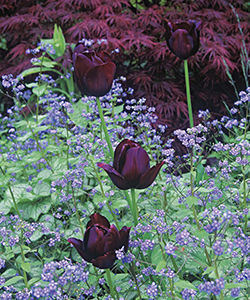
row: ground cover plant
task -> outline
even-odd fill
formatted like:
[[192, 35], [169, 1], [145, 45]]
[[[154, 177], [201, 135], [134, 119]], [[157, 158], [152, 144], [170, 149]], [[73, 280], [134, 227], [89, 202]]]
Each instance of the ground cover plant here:
[[[201, 21], [201, 34], [200, 45], [198, 53], [190, 58], [191, 71], [190, 76], [194, 117], [194, 121], [198, 125], [198, 111], [209, 109], [211, 114], [218, 118], [226, 114], [225, 101], [229, 107], [233, 105], [232, 95], [235, 91], [230, 82], [234, 82], [239, 92], [245, 89], [245, 82], [242, 70], [242, 61], [247, 65], [244, 53], [242, 53], [244, 36], [246, 47], [249, 48], [249, 24], [248, 20], [249, 2], [242, 0], [212, 0], [208, 1], [166, 0], [159, 1], [151, 0], [61, 0], [56, 2], [52, 0], [22, 1], [10, 1], [0, 0], [0, 75], [9, 74], [16, 76], [25, 69], [31, 67], [30, 59], [34, 57], [31, 51], [27, 56], [26, 50], [35, 48], [40, 39], [52, 37], [55, 23], [61, 27], [68, 43], [76, 43], [83, 38], [99, 40], [108, 39], [108, 43], [94, 44], [95, 49], [101, 48], [110, 54], [117, 66], [117, 76], [124, 76], [128, 79], [123, 84], [123, 88], [134, 88], [134, 98], [146, 97], [147, 105], [155, 107], [158, 121], [168, 125], [165, 133], [166, 137], [176, 129], [188, 127], [188, 111], [184, 89], [185, 79], [181, 60], [171, 53], [166, 42], [166, 22], [194, 20]], [[0, 107], [4, 112], [13, 102], [8, 98], [3, 98], [4, 102]], [[227, 71], [232, 74], [232, 80], [228, 80]]]
[[[146, 98], [134, 98], [133, 89], [123, 89], [124, 77], [114, 79], [114, 66], [108, 54], [91, 50], [94, 43], [108, 42], [83, 40], [84, 45], [67, 45], [60, 27], [55, 25], [53, 39], [43, 39], [32, 53], [37, 56], [32, 61], [32, 67], [24, 71], [16, 78], [10, 75], [2, 76], [2, 82], [6, 96], [12, 97], [15, 104], [0, 121], [0, 252], [0, 287], [1, 299], [233, 299], [247, 299], [249, 274], [248, 240], [247, 231], [248, 211], [247, 204], [249, 197], [247, 184], [249, 145], [248, 121], [250, 88], [233, 96], [235, 106], [228, 108], [228, 114], [217, 120], [211, 118], [208, 110], [199, 112], [200, 123], [185, 130], [179, 128], [173, 133], [186, 150], [182, 157], [176, 156], [172, 139], [163, 142], [162, 136], [167, 129], [166, 125], [159, 123], [154, 108], [146, 105]], [[65, 55], [67, 46], [72, 47], [73, 55], [72, 65], [62, 67], [59, 57]], [[184, 36], [190, 38], [189, 29], [185, 27]], [[82, 92], [87, 95], [81, 96], [74, 82]], [[179, 40], [179, 35], [173, 30], [172, 34]], [[192, 102], [189, 94], [187, 101]]]

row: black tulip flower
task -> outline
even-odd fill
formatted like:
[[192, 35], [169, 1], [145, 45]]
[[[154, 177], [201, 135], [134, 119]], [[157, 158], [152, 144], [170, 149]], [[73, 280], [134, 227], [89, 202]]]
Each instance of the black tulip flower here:
[[186, 22], [172, 23], [169, 22], [165, 24], [166, 31], [165, 35], [168, 46], [173, 53], [178, 57], [183, 60], [184, 60], [193, 55], [197, 52], [199, 47], [200, 41], [200, 28], [201, 22], [190, 20]]
[[90, 50], [82, 44], [80, 43], [76, 45], [72, 55], [74, 70], [74, 77], [76, 81], [78, 87], [83, 95], [96, 96], [96, 97], [103, 96], [108, 93], [112, 85], [115, 73], [116, 68], [115, 64], [111, 61], [110, 57], [104, 52], [100, 52], [96, 53], [94, 50]]
[[141, 189], [146, 188], [152, 184], [164, 162], [163, 161], [150, 168], [150, 160], [148, 155], [146, 151], [137, 143], [128, 139], [126, 139], [119, 143], [115, 150], [114, 156], [113, 167], [105, 163], [98, 163], [97, 165], [105, 170], [111, 179], [114, 184], [120, 189], [124, 190], [132, 188]]
[[83, 241], [79, 239], [73, 238], [69, 238], [68, 241], [70, 243], [75, 247], [77, 251], [84, 260], [91, 263], [98, 268], [103, 269], [111, 268], [115, 262], [116, 258], [115, 250], [120, 250], [124, 245], [124, 251], [127, 252], [128, 248], [130, 227], [124, 226], [119, 232], [115, 225], [110, 225], [109, 221], [103, 216], [98, 213], [94, 213], [94, 214], [90, 216], [90, 221], [87, 223], [86, 230]]

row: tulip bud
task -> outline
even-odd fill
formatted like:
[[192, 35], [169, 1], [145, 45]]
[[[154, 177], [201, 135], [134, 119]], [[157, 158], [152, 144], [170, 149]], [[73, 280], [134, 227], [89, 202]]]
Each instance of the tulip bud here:
[[184, 60], [193, 55], [197, 52], [199, 47], [200, 33], [200, 28], [201, 22], [197, 22], [192, 20], [185, 22], [175, 23], [173, 24], [169, 22], [165, 24], [166, 33], [165, 35], [168, 46], [173, 53], [179, 58]]
[[115, 73], [116, 67], [107, 54], [103, 52], [96, 53], [94, 50], [90, 50], [82, 44], [80, 43], [76, 45], [73, 54], [74, 77], [78, 87], [83, 95], [96, 96], [96, 97], [103, 96], [108, 93], [111, 88]]
[[154, 166], [150, 168], [150, 160], [148, 155], [146, 151], [137, 143], [131, 140], [125, 139], [116, 147], [114, 155], [113, 167], [105, 163], [97, 163], [97, 165], [105, 170], [111, 179], [114, 184], [120, 189], [124, 190], [134, 188], [139, 189], [143, 189], [151, 185], [155, 179], [160, 169], [164, 163], [163, 161]]
[[119, 232], [115, 225], [110, 225], [109, 221], [103, 216], [97, 213], [95, 213], [90, 216], [90, 220], [87, 224], [86, 231], [84, 235], [84, 240], [82, 241], [79, 239], [73, 238], [69, 238], [68, 242], [72, 244], [83, 259], [91, 263], [98, 268], [103, 269], [111, 268], [115, 262], [116, 258], [115, 250], [118, 250], [124, 247], [124, 251], [126, 252], [128, 248], [130, 227], [124, 226]]

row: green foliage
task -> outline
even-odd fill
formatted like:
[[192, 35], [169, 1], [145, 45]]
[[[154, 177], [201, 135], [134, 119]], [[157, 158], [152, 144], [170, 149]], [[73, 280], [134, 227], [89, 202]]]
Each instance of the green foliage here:
[[[42, 40], [47, 45], [52, 44], [55, 54], [46, 52], [34, 62], [32, 68], [23, 72], [22, 77], [38, 74], [38, 79], [25, 84], [32, 94], [31, 99], [36, 106], [36, 110], [26, 114], [19, 113], [26, 106], [19, 95], [15, 95], [16, 108], [11, 111], [9, 116], [1, 119], [0, 126], [0, 222], [1, 284], [0, 293], [4, 293], [4, 287], [14, 287], [21, 293], [26, 287], [34, 297], [37, 287], [54, 289], [51, 285], [55, 283], [60, 297], [78, 298], [82, 296], [105, 299], [111, 292], [105, 271], [95, 268], [89, 263], [85, 266], [75, 248], [71, 248], [67, 241], [69, 237], [83, 239], [82, 234], [91, 214], [98, 211], [118, 227], [131, 226], [131, 244], [125, 258], [131, 262], [117, 261], [111, 272], [112, 285], [117, 287], [117, 298], [132, 299], [182, 299], [186, 289], [193, 291], [198, 299], [219, 295], [205, 293], [200, 286], [205, 282], [215, 283], [223, 277], [226, 285], [220, 292], [221, 298], [230, 299], [232, 289], [240, 288], [239, 297], [246, 298], [246, 279], [239, 282], [234, 273], [236, 265], [241, 275], [246, 267], [245, 240], [247, 225], [247, 200], [249, 193], [246, 183], [249, 169], [245, 161], [249, 138], [247, 123], [242, 121], [248, 112], [247, 105], [243, 102], [237, 112], [240, 125], [230, 127], [221, 121], [216, 123], [221, 132], [212, 140], [226, 147], [222, 149], [211, 144], [205, 131], [198, 134], [189, 130], [181, 133], [195, 141], [196, 150], [186, 144], [187, 153], [179, 161], [170, 143], [162, 143], [161, 134], [164, 129], [155, 122], [153, 109], [146, 107], [143, 99], [124, 102], [117, 92], [118, 82], [111, 94], [101, 98], [105, 122], [113, 148], [124, 138], [136, 139], [149, 154], [151, 167], [164, 158], [166, 162], [155, 182], [147, 189], [134, 191], [140, 215], [139, 224], [135, 226], [127, 193], [116, 188], [107, 175], [96, 166], [99, 161], [112, 165], [112, 156], [109, 152], [94, 97], [81, 97], [75, 93], [72, 76], [68, 78], [59, 70], [61, 66], [57, 59], [67, 51], [61, 28], [56, 26], [52, 40]], [[194, 166], [190, 177], [190, 154], [194, 155]], [[208, 165], [207, 154], [215, 160], [215, 166]], [[61, 76], [50, 81], [50, 72]], [[206, 126], [213, 133], [215, 129], [209, 121]], [[222, 253], [215, 253], [220, 250], [216, 242], [221, 242]], [[157, 288], [157, 293], [152, 289], [153, 282]], [[18, 293], [13, 291], [13, 298]], [[130, 109], [130, 113], [123, 112]]]
[[2, 36], [0, 36], [0, 49], [7, 50], [7, 48], [6, 39]]

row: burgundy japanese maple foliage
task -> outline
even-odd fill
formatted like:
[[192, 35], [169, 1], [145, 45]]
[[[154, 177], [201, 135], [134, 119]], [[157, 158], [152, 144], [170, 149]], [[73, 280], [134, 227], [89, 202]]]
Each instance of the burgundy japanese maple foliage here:
[[[166, 34], [165, 21], [173, 24], [190, 20], [197, 20], [201, 21], [199, 50], [189, 60], [192, 101], [194, 112], [208, 108], [213, 114], [223, 114], [225, 110], [224, 101], [230, 106], [234, 100], [234, 91], [228, 81], [225, 62], [239, 90], [245, 89], [240, 56], [243, 38], [248, 48], [249, 42], [249, 35], [248, 14], [243, 0], [227, 0], [223, 1], [213, 0], [188, 1], [184, 0], [167, 1], [163, 6], [158, 0], [141, 0], [140, 5], [146, 9], [139, 9], [128, 0], [83, 0], [33, 1], [29, 0], [21, 1], [8, 1], [0, 0], [0, 28], [1, 36], [6, 39], [7, 49], [0, 49], [0, 74], [17, 73], [30, 66], [29, 60], [33, 57], [25, 55], [26, 48], [34, 48], [41, 38], [48, 38], [52, 36], [54, 23], [58, 24], [62, 29], [68, 42], [77, 44], [82, 38], [95, 40], [105, 38], [108, 42], [100, 45], [96, 43], [93, 50], [111, 53], [115, 48], [119, 49], [119, 53], [114, 53], [112, 59], [117, 68], [117, 75], [127, 76], [127, 82], [123, 84], [134, 88], [135, 92], [134, 97], [146, 97], [148, 105], [156, 107], [156, 111], [160, 122], [168, 125], [167, 135], [174, 129], [188, 126], [186, 96], [183, 87], [185, 82], [181, 60], [171, 53], [165, 39]], [[243, 34], [239, 30], [237, 18], [230, 5], [234, 6], [239, 18]]]

